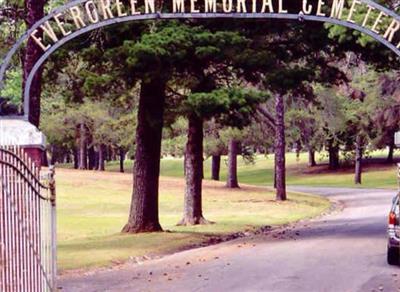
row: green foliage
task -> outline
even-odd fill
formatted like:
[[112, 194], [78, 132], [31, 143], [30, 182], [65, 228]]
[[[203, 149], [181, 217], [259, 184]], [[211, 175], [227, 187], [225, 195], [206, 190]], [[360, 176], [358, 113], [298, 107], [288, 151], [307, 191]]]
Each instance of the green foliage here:
[[264, 79], [264, 86], [270, 90], [274, 92], [278, 92], [281, 94], [286, 94], [291, 91], [296, 91], [301, 87], [308, 81], [312, 81], [316, 73], [313, 68], [306, 66], [300, 66], [296, 64], [293, 67], [289, 66], [276, 69], [267, 73]]
[[[396, 55], [390, 50], [368, 35], [356, 30], [333, 24], [326, 24], [324, 25], [328, 32], [328, 37], [338, 42], [336, 48], [337, 52], [353, 52], [360, 56], [359, 57], [373, 65], [383, 69], [392, 68], [398, 68], [398, 60]], [[368, 8], [365, 4], [357, 8], [353, 13], [352, 19], [358, 24], [362, 26]], [[366, 26], [370, 31], [380, 12], [377, 10], [372, 10], [370, 13], [370, 19]], [[388, 27], [391, 21], [389, 17], [384, 17], [381, 19], [382, 24], [378, 26], [378, 30], [382, 35], [387, 27]], [[390, 6], [392, 11], [396, 11], [394, 2], [382, 0], [384, 1], [376, 1], [385, 6]], [[348, 16], [350, 8], [344, 8], [344, 17]]]
[[173, 124], [168, 126], [164, 128], [163, 132], [162, 151], [162, 156], [166, 156], [181, 157], [184, 155], [184, 150], [186, 142], [187, 122], [186, 118], [180, 117]]
[[186, 136], [185, 135], [181, 135], [171, 138], [162, 140], [162, 156], [182, 157], [184, 155], [186, 140]]
[[215, 155], [220, 155], [227, 154], [228, 148], [227, 150], [227, 145], [226, 141], [224, 141], [219, 137], [208, 135], [205, 139], [205, 145], [204, 150], [205, 154], [207, 157]]
[[7, 99], [10, 102], [15, 105], [21, 105], [22, 87], [22, 74], [21, 70], [17, 69], [13, 69], [8, 72], [7, 80], [4, 87], [0, 92], [0, 96]]
[[216, 118], [220, 124], [233, 127], [242, 128], [250, 123], [256, 106], [260, 103], [266, 100], [269, 96], [267, 93], [254, 90], [234, 87], [234, 88], [217, 89], [209, 93], [194, 93], [188, 96], [186, 105], [190, 110], [195, 112], [199, 116], [208, 119], [212, 117]]
[[[329, 31], [328, 37], [335, 39], [340, 43], [353, 42], [360, 45], [362, 47], [368, 47], [369, 49], [374, 50], [380, 47], [379, 43], [371, 37], [356, 30], [353, 30], [342, 26], [331, 24], [325, 24]], [[352, 19], [358, 24], [361, 25], [363, 22], [368, 9], [367, 5], [363, 5], [356, 9], [353, 13]], [[370, 20], [367, 24], [367, 28], [370, 29], [374, 23], [374, 21], [378, 16], [380, 12], [376, 10], [370, 11]], [[388, 18], [382, 18], [382, 24], [378, 27], [383, 28], [387, 28], [390, 24], [391, 20]], [[350, 9], [344, 9], [343, 17], [347, 17]]]

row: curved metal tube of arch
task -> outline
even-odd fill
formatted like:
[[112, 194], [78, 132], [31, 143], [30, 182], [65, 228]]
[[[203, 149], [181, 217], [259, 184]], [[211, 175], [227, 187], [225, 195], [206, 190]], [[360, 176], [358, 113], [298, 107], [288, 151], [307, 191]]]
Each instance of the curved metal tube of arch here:
[[[69, 8], [86, 2], [88, 0], [74, 0], [62, 6], [58, 7], [54, 9], [47, 15], [37, 22], [27, 31], [22, 35], [10, 50], [5, 57], [1, 65], [0, 70], [0, 90], [3, 86], [4, 74], [8, 67], [14, 54], [16, 53], [19, 48], [23, 43], [23, 42], [27, 40], [35, 29], [39, 28], [42, 24], [49, 20], [56, 15], [64, 11]], [[371, 6], [386, 13], [388, 15], [400, 21], [400, 16], [394, 12], [387, 8], [373, 1], [369, 0], [361, 0], [361, 2]], [[225, 14], [230, 16], [233, 14]], [[272, 15], [270, 14], [262, 14], [265, 15]], [[269, 17], [263, 16], [267, 19]], [[288, 17], [288, 19], [294, 19], [289, 17]], [[209, 17], [212, 18], [212, 16]]]

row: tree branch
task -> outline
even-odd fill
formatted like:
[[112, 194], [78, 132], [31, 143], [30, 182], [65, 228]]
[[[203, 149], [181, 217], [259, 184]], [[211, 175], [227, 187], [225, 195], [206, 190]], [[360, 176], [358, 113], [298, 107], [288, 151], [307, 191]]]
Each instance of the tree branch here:
[[257, 110], [265, 119], [270, 125], [271, 127], [275, 128], [275, 120], [274, 118], [268, 111], [265, 107], [265, 105], [260, 105], [257, 109]]

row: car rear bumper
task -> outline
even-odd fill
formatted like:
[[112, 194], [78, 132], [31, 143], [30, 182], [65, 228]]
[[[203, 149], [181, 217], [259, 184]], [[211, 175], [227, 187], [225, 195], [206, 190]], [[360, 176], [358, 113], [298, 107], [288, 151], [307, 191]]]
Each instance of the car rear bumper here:
[[400, 247], [400, 242], [398, 238], [389, 238], [389, 242], [388, 240], [389, 247]]
[[388, 243], [389, 247], [400, 247], [400, 238], [397, 236], [395, 231], [394, 228], [389, 228], [388, 231]]

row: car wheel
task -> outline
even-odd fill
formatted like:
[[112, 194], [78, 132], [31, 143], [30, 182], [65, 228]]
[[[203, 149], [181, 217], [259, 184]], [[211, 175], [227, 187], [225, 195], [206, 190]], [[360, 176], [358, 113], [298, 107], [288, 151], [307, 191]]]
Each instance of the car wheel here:
[[387, 261], [389, 265], [398, 265], [399, 263], [399, 255], [400, 257], [399, 249], [395, 247], [388, 247], [387, 254]]

